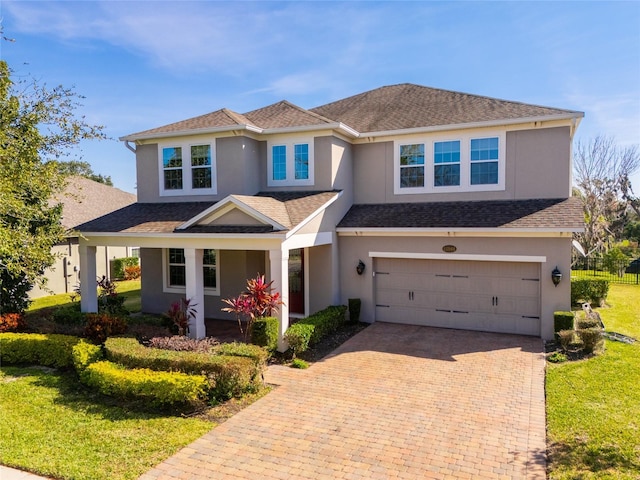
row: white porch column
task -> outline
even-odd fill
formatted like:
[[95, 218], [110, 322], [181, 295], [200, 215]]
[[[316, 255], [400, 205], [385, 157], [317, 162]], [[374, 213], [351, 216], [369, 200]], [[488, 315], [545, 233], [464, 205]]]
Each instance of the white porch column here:
[[190, 300], [191, 304], [194, 308], [196, 313], [195, 319], [192, 319], [189, 324], [189, 336], [193, 338], [204, 338], [206, 335], [206, 330], [204, 318], [204, 294], [203, 271], [203, 249], [184, 248], [185, 260], [186, 290], [186, 298]]
[[339, 258], [338, 237], [336, 231], [332, 232], [331, 253], [331, 291], [332, 305], [341, 305], [340, 283]]
[[81, 303], [81, 312], [98, 312], [97, 288], [96, 247], [87, 245], [81, 241], [79, 245], [80, 275]]
[[276, 292], [280, 292], [283, 304], [280, 306], [278, 316], [279, 321], [278, 340], [278, 350], [283, 353], [289, 347], [284, 340], [284, 334], [289, 325], [289, 286], [288, 271], [289, 249], [278, 249], [276, 250], [269, 250], [270, 270], [270, 277], [273, 282], [272, 286]]

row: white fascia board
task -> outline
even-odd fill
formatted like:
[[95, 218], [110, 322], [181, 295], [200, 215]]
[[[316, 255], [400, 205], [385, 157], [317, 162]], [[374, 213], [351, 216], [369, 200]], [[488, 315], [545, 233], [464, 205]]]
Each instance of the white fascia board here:
[[348, 228], [342, 227], [335, 230], [341, 236], [413, 236], [432, 236], [441, 237], [445, 236], [456, 237], [554, 237], [571, 237], [573, 232], [580, 232], [584, 229], [575, 230], [563, 228], [495, 228], [491, 229], [481, 228], [404, 228], [400, 229], [382, 228]]
[[474, 254], [436, 253], [424, 253], [402, 252], [369, 252], [369, 258], [387, 258], [410, 259], [456, 260], [461, 261], [481, 261], [504, 262], [546, 263], [548, 257], [544, 256], [505, 255]]
[[339, 191], [337, 195], [333, 197], [328, 201], [307, 217], [287, 233], [286, 237], [289, 238], [296, 234], [296, 232], [302, 228], [308, 223], [316, 216], [327, 208], [341, 197], [344, 191]]
[[281, 127], [265, 129], [260, 133], [267, 135], [272, 134], [293, 133], [323, 130], [338, 130], [343, 132], [352, 137], [358, 137], [361, 135], [356, 130], [340, 122], [335, 122], [333, 123], [287, 127]]
[[164, 233], [160, 234], [148, 233], [112, 233], [102, 232], [94, 233], [86, 232], [85, 237], [81, 239], [82, 243], [93, 246], [132, 246], [144, 248], [212, 248], [226, 250], [263, 250], [280, 249], [284, 239], [284, 234], [210, 234], [172, 234]]
[[270, 225], [279, 230], [286, 230], [287, 228], [239, 200], [232, 195], [229, 195], [220, 201], [176, 228], [176, 230], [182, 230], [194, 225], [200, 220], [210, 215], [216, 211], [230, 205], [234, 205], [244, 213], [266, 224]]
[[369, 138], [391, 136], [417, 134], [453, 130], [478, 128], [495, 127], [537, 122], [544, 122], [562, 120], [580, 119], [585, 116], [583, 112], [568, 112], [565, 114], [558, 114], [554, 115], [497, 120], [456, 124], [440, 125], [425, 127], [418, 127], [407, 129], [402, 129], [383, 131], [363, 132], [359, 134], [359, 138]]
[[119, 141], [133, 141], [175, 137], [196, 135], [201, 134], [209, 134], [222, 133], [232, 131], [237, 131], [244, 130], [256, 133], [262, 133], [263, 129], [252, 125], [242, 124], [236, 125], [204, 128], [196, 129], [190, 129], [171, 132], [162, 132], [147, 134], [136, 134], [119, 137]]
[[312, 247], [322, 245], [327, 245], [332, 243], [333, 236], [332, 232], [316, 232], [318, 233], [301, 234], [289, 238], [283, 242], [282, 247], [290, 250], [300, 248]]

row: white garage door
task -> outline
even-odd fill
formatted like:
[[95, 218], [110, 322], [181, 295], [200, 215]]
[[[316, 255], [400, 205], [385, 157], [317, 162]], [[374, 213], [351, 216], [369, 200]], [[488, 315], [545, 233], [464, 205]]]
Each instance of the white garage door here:
[[529, 263], [397, 259], [377, 258], [375, 267], [376, 320], [380, 321], [472, 330], [533, 335], [540, 335], [540, 311], [539, 263]]

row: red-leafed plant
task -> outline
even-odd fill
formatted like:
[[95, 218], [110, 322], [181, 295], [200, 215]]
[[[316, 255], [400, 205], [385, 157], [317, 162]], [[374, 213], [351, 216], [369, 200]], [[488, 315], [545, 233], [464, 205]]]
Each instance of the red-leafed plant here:
[[24, 330], [26, 327], [26, 323], [22, 314], [18, 313], [7, 313], [0, 316], [0, 333], [7, 332], [18, 332]]
[[197, 304], [191, 304], [192, 299], [183, 298], [179, 301], [172, 303], [166, 315], [172, 322], [178, 331], [178, 335], [186, 335], [189, 331], [189, 321], [195, 318], [196, 314], [196, 308]]
[[[278, 311], [279, 306], [283, 303], [279, 292], [274, 292], [272, 287], [273, 281], [266, 283], [263, 275], [258, 274], [256, 278], [247, 280], [247, 291], [243, 292], [238, 296], [233, 298], [222, 300], [230, 306], [221, 309], [223, 311], [235, 314], [241, 332], [247, 340], [255, 319], [269, 316]], [[243, 316], [246, 322], [246, 328], [243, 329], [242, 322]]]

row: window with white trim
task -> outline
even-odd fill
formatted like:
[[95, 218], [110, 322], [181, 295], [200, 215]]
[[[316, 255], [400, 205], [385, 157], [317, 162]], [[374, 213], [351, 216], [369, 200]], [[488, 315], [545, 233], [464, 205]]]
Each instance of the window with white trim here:
[[267, 186], [281, 186], [314, 185], [314, 180], [313, 176], [314, 168], [313, 140], [302, 140], [272, 141], [268, 142], [268, 164], [267, 169], [268, 179]]
[[161, 174], [160, 179], [160, 195], [166, 196], [173, 195], [184, 195], [215, 194], [217, 190], [216, 180], [215, 145], [213, 139], [211, 143], [181, 143], [166, 145], [159, 145], [159, 153]]
[[394, 145], [394, 194], [415, 194], [426, 193], [503, 190], [505, 186], [505, 133], [501, 132], [482, 136], [467, 134], [452, 138], [447, 138], [437, 134], [425, 135], [425, 138], [411, 137], [404, 141], [395, 140]]
[[[174, 293], [184, 293], [186, 286], [186, 262], [184, 249], [178, 248], [169, 248], [164, 251], [163, 263], [164, 267], [164, 291]], [[203, 281], [204, 293], [207, 295], [218, 295], [219, 291], [218, 287], [219, 283], [219, 270], [217, 265], [218, 251], [214, 249], [203, 249]]]

